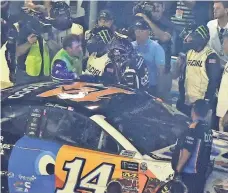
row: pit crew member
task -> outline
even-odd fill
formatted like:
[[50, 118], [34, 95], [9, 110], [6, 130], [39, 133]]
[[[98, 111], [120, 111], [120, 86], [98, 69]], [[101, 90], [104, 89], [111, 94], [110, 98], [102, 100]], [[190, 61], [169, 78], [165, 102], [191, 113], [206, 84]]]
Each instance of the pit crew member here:
[[191, 112], [192, 122], [189, 127], [178, 140], [173, 153], [172, 158], [172, 165], [174, 172], [175, 170], [175, 175], [174, 179], [181, 179], [187, 187], [189, 193], [203, 193], [206, 180], [206, 175], [208, 167], [210, 162], [210, 158], [212, 142], [212, 132], [207, 125], [203, 121], [207, 114], [209, 108], [207, 103], [205, 100], [199, 99], [194, 104]]

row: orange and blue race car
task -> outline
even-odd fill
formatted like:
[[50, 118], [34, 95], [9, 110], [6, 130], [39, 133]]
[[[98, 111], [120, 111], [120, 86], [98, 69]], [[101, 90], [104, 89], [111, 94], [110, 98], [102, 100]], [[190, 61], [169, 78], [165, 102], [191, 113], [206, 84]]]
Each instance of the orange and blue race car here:
[[[104, 85], [99, 83], [79, 82], [67, 83], [43, 82], [11, 87], [1, 91], [1, 104], [2, 108], [1, 119], [1, 193], [17, 193], [21, 192], [38, 193], [108, 193], [115, 189], [115, 193], [168, 193], [171, 177], [173, 173], [170, 162], [174, 145], [178, 137], [188, 126], [189, 119], [171, 106], [153, 97], [146, 93], [119, 85]], [[214, 161], [204, 190], [211, 193], [223, 193], [228, 191], [228, 135], [224, 133], [214, 132], [214, 139], [211, 158]]]

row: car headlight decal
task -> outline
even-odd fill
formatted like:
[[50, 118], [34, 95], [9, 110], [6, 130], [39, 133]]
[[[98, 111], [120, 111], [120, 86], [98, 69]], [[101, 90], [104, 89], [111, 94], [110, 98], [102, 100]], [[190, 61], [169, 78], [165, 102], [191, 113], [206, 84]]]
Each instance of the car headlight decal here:
[[36, 173], [39, 175], [53, 175], [54, 173], [55, 162], [55, 158], [53, 154], [50, 152], [43, 152], [45, 153], [41, 153], [36, 160], [35, 165], [36, 169]]

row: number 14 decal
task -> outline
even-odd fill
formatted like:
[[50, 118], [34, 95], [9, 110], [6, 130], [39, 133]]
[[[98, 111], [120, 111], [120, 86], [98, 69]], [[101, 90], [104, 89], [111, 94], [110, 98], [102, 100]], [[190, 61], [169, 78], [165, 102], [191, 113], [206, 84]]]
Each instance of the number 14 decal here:
[[107, 163], [103, 163], [98, 166], [90, 172], [83, 177], [81, 176], [86, 160], [81, 158], [76, 157], [74, 160], [70, 161], [66, 161], [63, 167], [63, 170], [68, 172], [67, 173], [66, 180], [64, 185], [63, 188], [58, 188], [56, 189], [56, 193], [75, 193], [77, 189], [83, 190], [90, 191], [94, 193], [104, 193], [106, 189], [107, 184], [111, 179], [115, 166], [114, 164]]

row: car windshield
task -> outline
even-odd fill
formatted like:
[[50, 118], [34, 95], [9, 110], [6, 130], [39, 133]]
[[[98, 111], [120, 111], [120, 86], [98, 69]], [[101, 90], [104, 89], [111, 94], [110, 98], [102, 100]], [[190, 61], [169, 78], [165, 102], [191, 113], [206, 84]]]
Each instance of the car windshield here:
[[175, 143], [177, 139], [181, 134], [187, 127], [188, 118], [184, 115], [171, 106], [152, 99], [150, 99], [139, 105], [135, 105], [118, 114], [114, 115], [110, 120], [115, 127], [119, 129], [128, 140], [143, 154], [149, 154], [154, 151], [166, 147]]

